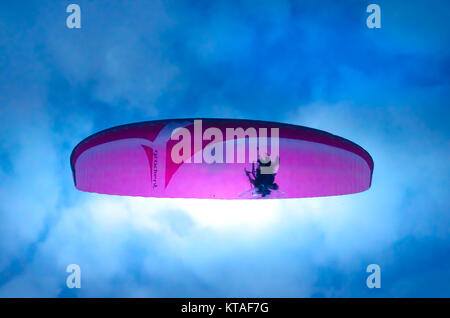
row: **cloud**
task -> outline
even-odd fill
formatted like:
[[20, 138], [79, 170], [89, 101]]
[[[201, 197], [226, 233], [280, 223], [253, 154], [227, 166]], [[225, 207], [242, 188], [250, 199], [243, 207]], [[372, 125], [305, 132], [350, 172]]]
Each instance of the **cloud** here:
[[[203, 4], [135, 1], [131, 3], [107, 5], [81, 1], [83, 28], [75, 31], [64, 28], [65, 4], [29, 2], [29, 13], [14, 5], [0, 12], [0, 117], [2, 121], [0, 128], [0, 296], [39, 297], [189, 297], [414, 296], [446, 296], [449, 289], [440, 283], [450, 275], [446, 267], [449, 242], [448, 191], [448, 111], [446, 105], [449, 83], [446, 20], [433, 18], [438, 6], [409, 5], [407, 9], [399, 2], [380, 3], [385, 19], [381, 31], [364, 29], [365, 5], [355, 1], [337, 5], [333, 2], [245, 1], [238, 4], [220, 0]], [[357, 142], [369, 151], [376, 162], [372, 189], [352, 196], [271, 201], [173, 200], [103, 196], [75, 191], [69, 165], [70, 152], [79, 140], [96, 131], [119, 124], [156, 118], [189, 117], [239, 117], [282, 121], [322, 129]], [[368, 290], [365, 284], [366, 266], [372, 262], [382, 265], [382, 290]], [[81, 290], [68, 290], [65, 285], [67, 264], [80, 264], [83, 282]], [[409, 22], [421, 12], [425, 27], [419, 32]]]

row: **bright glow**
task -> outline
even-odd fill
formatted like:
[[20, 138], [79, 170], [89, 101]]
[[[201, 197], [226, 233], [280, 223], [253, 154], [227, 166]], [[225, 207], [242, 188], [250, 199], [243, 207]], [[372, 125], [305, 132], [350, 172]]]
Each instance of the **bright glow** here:
[[164, 221], [171, 217], [170, 214], [175, 211], [185, 212], [197, 227], [207, 227], [217, 229], [233, 229], [238, 227], [253, 230], [262, 229], [278, 220], [281, 205], [279, 200], [217, 200], [195, 199], [169, 199], [151, 198], [106, 196], [96, 195], [86, 203], [86, 208], [92, 215], [93, 219], [104, 227], [122, 226], [125, 222], [137, 228], [145, 228], [157, 231], [164, 231]]
[[200, 226], [209, 227], [218, 229], [238, 227], [243, 227], [254, 230], [263, 228], [276, 221], [280, 210], [280, 204], [278, 200], [211, 200], [189, 199], [177, 199], [176, 201], [181, 209], [187, 212], [190, 217]]

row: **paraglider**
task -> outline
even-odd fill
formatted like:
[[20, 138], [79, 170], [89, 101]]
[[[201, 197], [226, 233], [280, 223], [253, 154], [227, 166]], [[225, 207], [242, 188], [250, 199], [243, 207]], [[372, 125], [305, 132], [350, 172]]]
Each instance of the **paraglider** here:
[[242, 199], [300, 198], [350, 194], [364, 191], [370, 188], [374, 164], [369, 153], [353, 142], [320, 130], [294, 125], [261, 121], [229, 119], [173, 119], [135, 123], [107, 129], [86, 138], [73, 149], [70, 161], [76, 188], [82, 191], [116, 195], [176, 198]]

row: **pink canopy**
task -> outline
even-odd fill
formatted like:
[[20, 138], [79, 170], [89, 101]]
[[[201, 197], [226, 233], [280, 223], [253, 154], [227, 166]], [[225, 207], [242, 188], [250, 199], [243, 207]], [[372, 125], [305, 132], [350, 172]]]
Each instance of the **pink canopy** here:
[[[194, 119], [177, 119], [145, 122], [125, 125], [105, 130], [88, 137], [77, 145], [71, 154], [71, 166], [76, 188], [83, 191], [117, 195], [176, 198], [243, 199], [256, 198], [293, 198], [341, 195], [360, 192], [370, 188], [374, 165], [371, 156], [361, 147], [350, 141], [319, 130], [293, 125], [260, 121], [225, 119], [201, 119], [201, 132], [194, 123]], [[261, 134], [267, 130], [267, 153], [272, 160], [268, 163], [261, 159], [249, 158], [253, 140], [257, 142], [258, 151], [261, 151]], [[183, 144], [189, 147], [179, 152], [181, 138], [176, 132], [183, 132], [192, 138]], [[235, 131], [239, 128], [247, 133], [253, 131], [257, 131], [257, 138], [248, 134], [241, 136], [229, 134], [227, 130]], [[220, 158], [219, 151], [223, 151], [223, 159], [207, 163], [205, 152]], [[238, 158], [239, 145], [245, 149], [245, 160], [241, 163]], [[183, 156], [183, 162], [174, 157], [174, 153]], [[217, 133], [212, 137], [207, 135], [207, 131]], [[275, 153], [271, 147], [277, 145], [279, 150]], [[235, 151], [230, 155], [230, 142]], [[277, 130], [278, 136], [270, 135]], [[222, 141], [217, 134], [223, 135]], [[226, 160], [228, 154], [232, 160]], [[270, 164], [270, 169], [263, 170]]]

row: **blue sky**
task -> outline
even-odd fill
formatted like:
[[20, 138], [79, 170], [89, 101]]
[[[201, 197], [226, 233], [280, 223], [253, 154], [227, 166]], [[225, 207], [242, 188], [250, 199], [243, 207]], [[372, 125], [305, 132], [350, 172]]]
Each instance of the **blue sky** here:
[[[367, 1], [177, 1], [71, 1], [80, 5], [82, 12], [82, 29], [69, 29], [65, 26], [67, 1], [17, 1], [0, 3], [0, 261], [0, 297], [425, 297], [450, 295], [450, 232], [449, 153], [450, 7], [446, 1], [375, 1], [381, 6], [382, 28], [376, 30], [365, 27]], [[293, 200], [245, 201], [173, 200], [108, 196], [78, 192], [73, 185], [69, 162], [70, 151], [82, 139], [97, 131], [124, 123], [177, 117], [230, 117], [280, 121], [322, 129], [357, 142], [371, 153], [375, 163], [372, 188], [364, 193], [338, 197]], [[72, 263], [81, 265], [82, 289], [66, 288], [66, 266]], [[381, 289], [366, 288], [366, 266], [373, 263], [381, 266]]]

